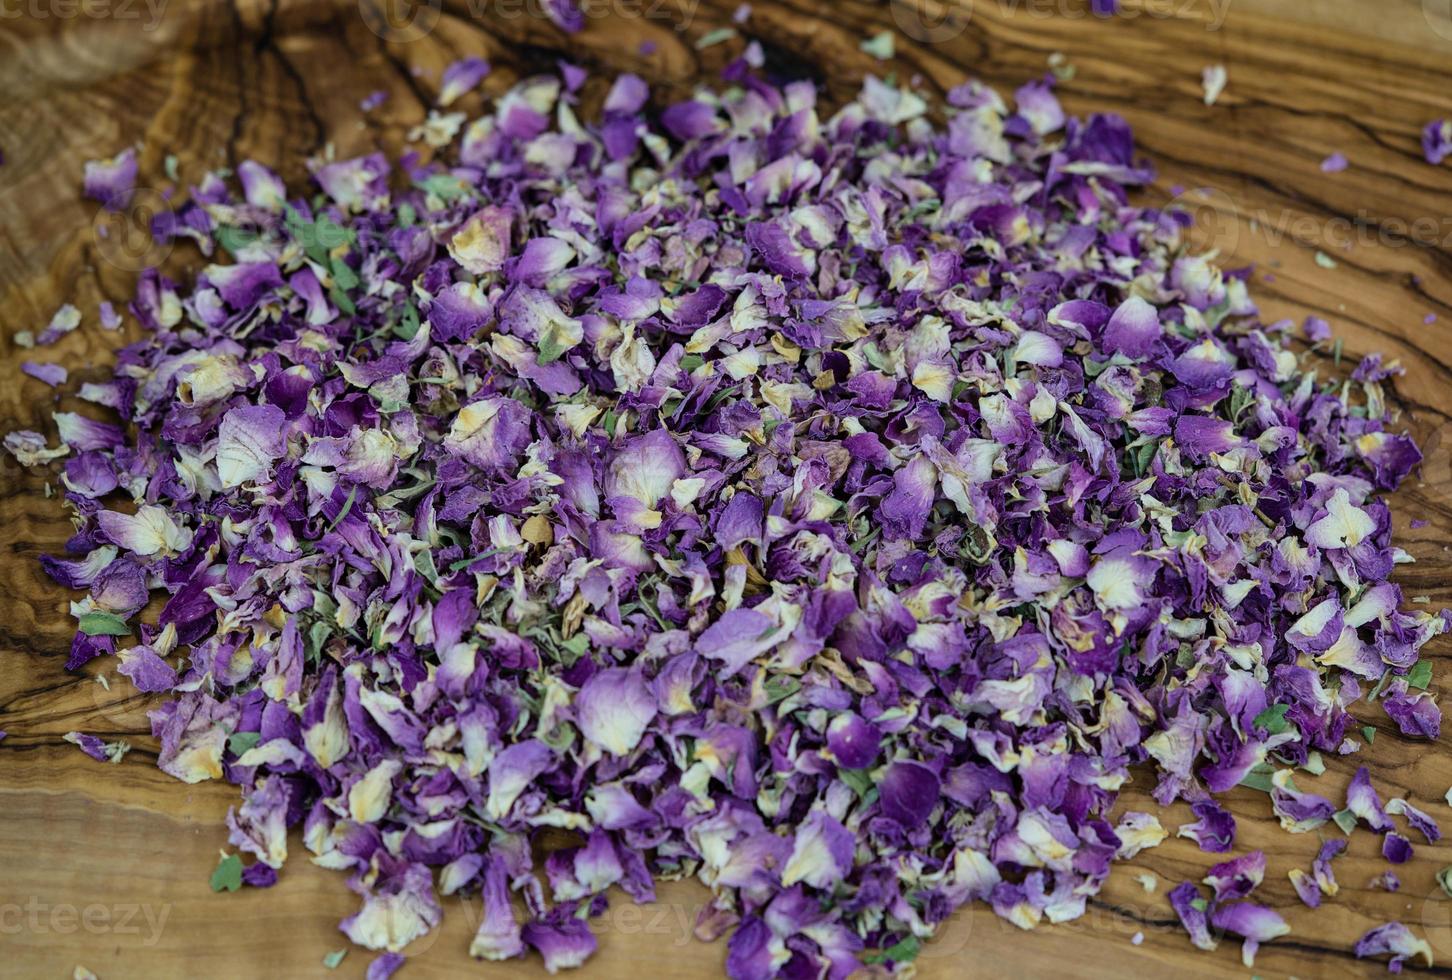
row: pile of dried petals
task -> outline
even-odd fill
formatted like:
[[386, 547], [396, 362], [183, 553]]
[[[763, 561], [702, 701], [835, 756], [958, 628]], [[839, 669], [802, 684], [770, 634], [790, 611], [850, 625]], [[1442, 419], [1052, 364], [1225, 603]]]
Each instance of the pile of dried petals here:
[[[1262, 324], [1241, 274], [1184, 251], [1185, 216], [1129, 204], [1126, 190], [1150, 180], [1121, 118], [1066, 119], [1047, 82], [1023, 86], [1013, 109], [973, 82], [952, 90], [942, 128], [916, 93], [870, 79], [857, 100], [823, 119], [812, 84], [767, 85], [751, 72], [755, 50], [727, 71], [727, 85], [649, 114], [643, 81], [619, 76], [592, 124], [574, 114], [582, 73], [525, 81], [479, 120], [437, 114], [425, 128], [454, 166], [366, 157], [316, 165], [317, 195], [293, 191], [255, 162], [207, 179], [155, 226], [160, 238], [192, 240], [212, 261], [183, 286], [147, 272], [130, 307], [147, 334], [120, 353], [113, 381], [79, 389], [124, 425], [57, 412], [62, 447], [16, 432], [6, 446], [37, 466], [57, 456], [77, 526], [70, 559], [45, 562], [58, 582], [88, 591], [69, 667], [109, 654], [140, 690], [172, 694], [151, 716], [163, 770], [187, 782], [225, 777], [245, 794], [228, 821], [251, 887], [273, 884], [296, 826], [317, 864], [349, 871], [363, 906], [342, 928], [394, 969], [401, 948], [439, 923], [439, 894], [482, 892], [485, 913], [470, 952], [496, 960], [538, 949], [550, 971], [585, 961], [610, 886], [649, 900], [655, 877], [696, 876], [715, 892], [696, 932], [727, 940], [733, 978], [844, 976], [864, 963], [904, 963], [956, 907], [979, 898], [1022, 927], [1078, 917], [1119, 859], [1165, 838], [1153, 814], [1109, 815], [1133, 765], [1152, 766], [1157, 801], [1190, 800], [1201, 820], [1183, 831], [1223, 851], [1235, 828], [1213, 796], [1239, 784], [1260, 785], [1288, 830], [1306, 831], [1340, 815], [1324, 798], [1296, 789], [1290, 772], [1357, 749], [1348, 705], [1373, 696], [1408, 736], [1435, 737], [1440, 720], [1417, 652], [1447, 618], [1401, 611], [1385, 492], [1421, 459], [1410, 438], [1387, 430], [1386, 364], [1368, 357], [1347, 380], [1319, 379], [1282, 324]], [[1262, 942], [1285, 927], [1243, 899], [1264, 873], [1252, 855], [1212, 872], [1212, 901], [1177, 888], [1176, 905], [1202, 945], [1214, 925]], [[87, 174], [92, 195], [119, 207], [137, 170], [126, 155]], [[133, 621], [155, 589], [170, 594], [156, 624]], [[1335, 889], [1326, 854], [1302, 894]], [[77, 733], [82, 748], [108, 759], [120, 748]], [[540, 852], [545, 834], [567, 834], [573, 845]], [[1388, 820], [1373, 791], [1360, 816]], [[1366, 949], [1400, 948], [1385, 930]]]

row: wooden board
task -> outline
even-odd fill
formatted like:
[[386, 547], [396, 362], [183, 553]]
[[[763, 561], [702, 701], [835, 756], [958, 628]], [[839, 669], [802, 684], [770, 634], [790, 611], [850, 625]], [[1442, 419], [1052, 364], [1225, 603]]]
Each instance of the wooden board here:
[[[1398, 542], [1419, 560], [1398, 574], [1408, 593], [1452, 603], [1452, 167], [1430, 168], [1417, 150], [1420, 125], [1452, 110], [1452, 25], [1446, 0], [1124, 0], [1120, 18], [1092, 19], [1081, 0], [755, 0], [741, 35], [762, 39], [774, 68], [819, 78], [836, 100], [851, 94], [865, 72], [894, 70], [938, 93], [972, 73], [1006, 90], [1044, 73], [1049, 54], [1060, 51], [1077, 74], [1059, 89], [1070, 111], [1118, 110], [1162, 169], [1154, 199], [1178, 185], [1202, 189], [1204, 235], [1235, 260], [1258, 263], [1253, 290], [1269, 317], [1325, 315], [1351, 355], [1379, 349], [1406, 365], [1397, 395], [1429, 458], [1396, 500]], [[525, 0], [447, 0], [432, 30], [411, 42], [379, 38], [353, 3], [310, 0], [171, 0], [155, 18], [143, 1], [27, 0], [28, 15], [0, 23], [0, 366], [0, 430], [48, 427], [53, 393], [19, 373], [13, 331], [40, 328], [64, 299], [83, 309], [87, 323], [52, 351], [80, 379], [100, 379], [117, 336], [96, 329], [96, 302], [125, 300], [139, 264], [155, 255], [128, 252], [125, 224], [98, 235], [95, 208], [78, 197], [82, 161], [142, 140], [143, 185], [159, 194], [168, 152], [188, 182], [207, 168], [256, 156], [300, 180], [304, 158], [331, 143], [345, 156], [380, 146], [397, 154], [409, 127], [422, 119], [443, 65], [467, 52], [493, 61], [492, 94], [566, 56], [600, 74], [629, 68], [680, 96], [739, 51], [742, 37], [699, 51], [694, 41], [730, 22], [737, 0], [590, 0], [587, 29], [572, 38], [525, 12]], [[72, 628], [67, 593], [42, 576], [36, 558], [59, 551], [70, 529], [58, 501], [6, 454], [0, 462], [0, 727], [10, 734], [0, 745], [0, 974], [60, 978], [81, 962], [104, 977], [320, 976], [324, 953], [347, 945], [335, 923], [355, 906], [341, 876], [295, 859], [273, 890], [214, 895], [208, 889], [234, 787], [181, 784], [159, 773], [143, 715], [148, 703], [104, 661], [75, 676], [61, 669]], [[920, 976], [1244, 976], [1236, 942], [1199, 954], [1176, 925], [1163, 893], [1212, 863], [1188, 841], [1178, 839], [1117, 870], [1084, 920], [1025, 934], [981, 909], [963, 910], [920, 958]], [[1271, 868], [1260, 894], [1284, 913], [1295, 932], [1263, 949], [1254, 971], [1267, 976], [1336, 977], [1381, 974], [1382, 966], [1353, 960], [1350, 945], [1369, 926], [1398, 918], [1426, 936], [1441, 959], [1452, 962], [1452, 908], [1432, 877], [1452, 860], [1452, 847], [1419, 847], [1395, 896], [1368, 886], [1384, 868], [1373, 834], [1358, 832], [1337, 868], [1343, 893], [1316, 914], [1299, 906], [1285, 872], [1310, 865], [1318, 835], [1287, 836], [1260, 793], [1231, 794], [1243, 849], [1265, 848]], [[601, 926], [595, 976], [695, 977], [719, 974], [725, 947], [689, 938], [702, 889], [675, 883], [644, 911], [618, 901]], [[1452, 746], [1403, 740], [1376, 709], [1365, 714], [1379, 733], [1367, 759], [1384, 794], [1403, 794], [1445, 819]], [[541, 975], [538, 961], [478, 966], [464, 955], [478, 903], [448, 901], [445, 928], [411, 948], [404, 978]], [[136, 747], [118, 767], [96, 764], [60, 739], [69, 730], [132, 739]], [[1213, 108], [1200, 101], [1200, 69], [1213, 61], [1227, 65], [1230, 85]], [[857, 48], [861, 39], [885, 28], [897, 31], [897, 58], [883, 66]], [[1337, 798], [1351, 769], [1336, 760], [1315, 788]], [[1438, 661], [1436, 688], [1452, 688], [1446, 637], [1427, 649]], [[1351, 159], [1349, 171], [1328, 176], [1317, 164], [1336, 149]], [[353, 950], [335, 975], [360, 977], [369, 956]], [[357, 103], [375, 89], [391, 98], [368, 116]], [[1189, 817], [1179, 806], [1161, 817], [1171, 828]], [[1153, 806], [1138, 786], [1125, 805]], [[1135, 881], [1145, 871], [1158, 877], [1154, 893]]]

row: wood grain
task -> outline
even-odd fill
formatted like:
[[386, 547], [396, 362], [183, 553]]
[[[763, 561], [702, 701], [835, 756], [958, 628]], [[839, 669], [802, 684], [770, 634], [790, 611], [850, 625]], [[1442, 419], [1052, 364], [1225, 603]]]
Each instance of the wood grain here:
[[[1070, 111], [1120, 111], [1162, 171], [1149, 200], [1200, 187], [1201, 234], [1234, 264], [1256, 263], [1254, 291], [1268, 318], [1325, 315], [1351, 355], [1380, 349], [1406, 366], [1396, 394], [1428, 460], [1396, 499], [1398, 542], [1419, 560], [1398, 574], [1408, 593], [1452, 603], [1452, 167], [1427, 167], [1416, 144], [1421, 124], [1452, 111], [1452, 25], [1445, 0], [1125, 0], [1120, 18], [1094, 19], [1079, 0], [833, 0], [756, 0], [738, 38], [698, 51], [694, 41], [731, 21], [737, 0], [592, 0], [586, 30], [569, 38], [515, 0], [446, 0], [431, 32], [409, 42], [380, 38], [353, 3], [310, 0], [170, 0], [157, 15], [140, 0], [69, 6], [62, 0], [0, 5], [0, 232], [0, 430], [49, 427], [48, 412], [69, 402], [20, 372], [13, 331], [40, 328], [61, 301], [74, 301], [87, 316], [83, 328], [40, 357], [63, 361], [78, 379], [105, 377], [109, 351], [126, 338], [97, 330], [96, 303], [125, 300], [143, 259], [185, 263], [190, 257], [128, 253], [124, 223], [99, 236], [95, 209], [78, 198], [82, 162], [139, 141], [146, 194], [165, 190], [165, 156], [175, 154], [183, 181], [254, 156], [301, 180], [307, 155], [402, 149], [407, 129], [423, 119], [443, 65], [468, 52], [495, 64], [484, 89], [493, 95], [564, 56], [596, 72], [586, 96], [598, 98], [611, 71], [632, 69], [675, 97], [713, 76], [750, 36], [762, 40], [773, 73], [817, 78], [834, 100], [849, 96], [867, 72], [892, 70], [939, 93], [971, 73], [1007, 90], [1045, 72], [1049, 54], [1060, 51], [1076, 73], [1059, 90]], [[319, 976], [324, 953], [347, 945], [335, 923], [355, 905], [340, 876], [295, 859], [273, 890], [214, 895], [207, 888], [235, 790], [227, 785], [182, 786], [157, 771], [142, 698], [105, 662], [73, 675], [61, 669], [72, 629], [67, 594], [42, 576], [36, 558], [59, 551], [71, 528], [41, 475], [24, 472], [6, 455], [0, 465], [0, 726], [0, 970], [18, 976], [66, 976], [80, 962], [104, 977]], [[920, 977], [1176, 974], [1193, 978], [1244, 975], [1233, 939], [1209, 955], [1191, 949], [1163, 895], [1212, 863], [1187, 840], [1172, 840], [1116, 871], [1084, 920], [1024, 934], [980, 908], [962, 911], [919, 959]], [[1343, 892], [1315, 914], [1299, 906], [1285, 872], [1310, 865], [1318, 835], [1285, 835], [1260, 793], [1232, 793], [1241, 849], [1265, 848], [1271, 867], [1261, 893], [1295, 929], [1260, 952], [1256, 973], [1312, 977], [1380, 975], [1382, 965], [1355, 961], [1350, 945], [1369, 926], [1397, 918], [1426, 936], [1441, 959], [1452, 963], [1452, 908], [1432, 877], [1452, 860], [1452, 847], [1419, 847], [1396, 895], [1368, 885], [1385, 867], [1372, 834], [1358, 832], [1337, 868]], [[673, 882], [650, 909], [616, 903], [601, 925], [597, 975], [691, 977], [719, 974], [725, 947], [689, 938], [702, 889]], [[1445, 817], [1442, 795], [1452, 783], [1452, 740], [1412, 743], [1369, 710], [1379, 735], [1367, 757], [1377, 785]], [[443, 930], [412, 947], [405, 977], [541, 975], [539, 961], [479, 966], [464, 955], [478, 905], [450, 901]], [[136, 748], [115, 768], [94, 763], [60, 739], [70, 730], [131, 739]], [[1217, 106], [1202, 105], [1199, 70], [1213, 61], [1228, 66], [1230, 83]], [[897, 58], [882, 66], [857, 46], [881, 28], [897, 32]], [[1335, 799], [1352, 769], [1334, 759], [1315, 789]], [[1446, 638], [1431, 645], [1438, 691], [1448, 687]], [[1336, 149], [1352, 160], [1348, 172], [1325, 175], [1317, 164]], [[354, 949], [335, 975], [361, 977], [368, 956]], [[390, 93], [382, 109], [364, 114], [357, 103], [375, 89]], [[1126, 795], [1125, 808], [1154, 808], [1142, 786]], [[1189, 818], [1179, 806], [1161, 817], [1170, 828]], [[1134, 877], [1148, 871], [1158, 882], [1150, 893]]]

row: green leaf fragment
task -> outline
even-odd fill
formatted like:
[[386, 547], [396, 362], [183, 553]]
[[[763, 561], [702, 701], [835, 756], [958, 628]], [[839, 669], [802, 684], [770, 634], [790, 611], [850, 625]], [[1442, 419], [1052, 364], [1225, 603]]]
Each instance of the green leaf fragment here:
[[468, 196], [472, 193], [472, 189], [459, 178], [451, 174], [444, 173], [431, 175], [423, 180], [416, 182], [416, 186], [428, 193], [437, 197], [447, 202]]
[[309, 630], [306, 654], [308, 659], [313, 662], [317, 662], [320, 658], [323, 647], [332, 633], [332, 627], [328, 622], [320, 620], [313, 623]]
[[874, 788], [874, 783], [869, 770], [865, 769], [857, 769], [839, 768], [838, 772], [839, 778], [860, 797], [865, 797], [868, 792]]
[[1254, 404], [1256, 400], [1254, 393], [1249, 389], [1240, 385], [1233, 385], [1230, 399], [1230, 414], [1232, 422], [1237, 422], [1246, 409]]
[[236, 732], [228, 738], [228, 748], [235, 756], [241, 756], [257, 745], [260, 740], [260, 732]]
[[1134, 459], [1136, 476], [1142, 476], [1149, 471], [1150, 466], [1158, 452], [1161, 440], [1156, 438], [1136, 450]]
[[394, 328], [395, 335], [404, 340], [413, 340], [420, 328], [419, 313], [411, 301], [405, 305], [401, 320]]
[[355, 485], [350, 491], [346, 499], [344, 504], [332, 521], [328, 524], [328, 530], [331, 531], [337, 527], [347, 516], [350, 512], [355, 502], [357, 494], [357, 488]]
[[347, 953], [347, 948], [331, 951], [323, 957], [323, 965], [329, 969], [334, 969], [340, 965]]
[[124, 620], [120, 617], [112, 613], [103, 611], [94, 611], [86, 613], [79, 617], [79, 628], [82, 633], [91, 636], [128, 636], [132, 633]]
[[890, 947], [879, 952], [869, 954], [863, 957], [863, 962], [871, 965], [880, 964], [886, 961], [898, 963], [912, 962], [919, 954], [922, 947], [921, 941], [915, 936], [909, 935], [902, 940]]
[[224, 225], [216, 229], [213, 235], [214, 240], [229, 252], [235, 256], [244, 248], [257, 240], [259, 236], [251, 230], [233, 226]]
[[354, 239], [354, 233], [350, 230], [345, 228], [326, 216], [320, 216], [314, 224], [315, 240], [320, 248], [330, 251], [342, 245], [351, 243]]
[[414, 559], [415, 569], [430, 583], [436, 583], [439, 576], [431, 552], [421, 552]]
[[709, 32], [703, 35], [696, 41], [695, 46], [697, 50], [702, 50], [725, 42], [737, 36], [737, 32], [734, 28], [724, 27]]
[[888, 959], [898, 963], [910, 962], [916, 958], [921, 950], [922, 942], [915, 936], [910, 935], [884, 952]]
[[480, 560], [496, 555], [503, 549], [499, 548], [494, 548], [473, 556], [452, 562], [449, 567], [450, 572], [456, 572], [467, 568], [471, 565]]
[[537, 364], [544, 365], [559, 359], [567, 348], [553, 335], [547, 333], [540, 338], [537, 356]]
[[357, 274], [342, 257], [334, 257], [331, 261], [332, 276], [335, 287], [345, 290], [353, 289], [359, 285], [360, 280]]
[[1272, 776], [1275, 770], [1267, 765], [1261, 765], [1254, 768], [1240, 781], [1239, 785], [1258, 790], [1262, 792], [1270, 793], [1273, 787]]
[[1292, 727], [1285, 717], [1290, 705], [1282, 703], [1270, 706], [1255, 717], [1253, 724], [1256, 727], [1262, 728], [1272, 735], [1283, 733]]
[[1356, 827], [1357, 819], [1354, 813], [1348, 809], [1344, 809], [1333, 814], [1332, 820], [1342, 831], [1345, 835], [1350, 835]]
[[861, 42], [859, 46], [862, 51], [879, 60], [891, 60], [895, 54], [895, 35], [890, 31], [885, 30]]
[[235, 854], [229, 854], [223, 857], [209, 879], [212, 892], [220, 892], [224, 890], [231, 892], [236, 892], [241, 888], [243, 865], [239, 856]]
[[1407, 675], [1409, 686], [1425, 690], [1430, 684], [1432, 676], [1432, 663], [1427, 660], [1419, 660]]
[[771, 677], [766, 683], [766, 691], [768, 698], [768, 703], [775, 704], [797, 693], [801, 688], [801, 682], [795, 677], [786, 676], [784, 677]]
[[314, 221], [305, 220], [290, 204], [285, 209], [285, 222], [292, 237], [301, 244], [306, 255], [319, 265], [330, 266], [331, 261], [330, 251], [353, 240], [353, 233], [325, 216], [320, 217]]
[[356, 314], [356, 306], [348, 295], [335, 284], [329, 290], [329, 297], [335, 306], [348, 315], [352, 315]]
[[1372, 726], [1369, 725], [1362, 728], [1362, 733], [1368, 745], [1373, 744], [1376, 732], [1376, 729]]

